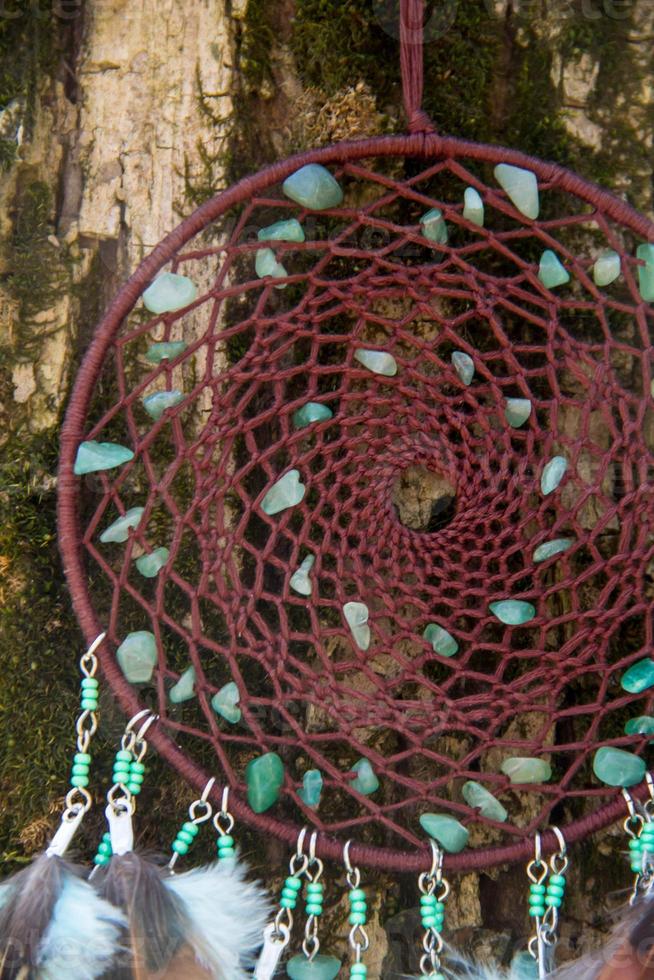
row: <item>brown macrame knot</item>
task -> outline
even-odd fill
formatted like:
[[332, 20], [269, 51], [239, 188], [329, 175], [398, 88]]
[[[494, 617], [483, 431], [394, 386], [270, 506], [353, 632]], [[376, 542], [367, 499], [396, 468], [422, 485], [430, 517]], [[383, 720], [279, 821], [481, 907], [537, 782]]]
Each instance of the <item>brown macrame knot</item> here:
[[409, 120], [408, 129], [410, 133], [431, 132], [435, 132], [435, 127], [432, 121], [426, 112], [421, 109], [416, 109], [411, 114]]

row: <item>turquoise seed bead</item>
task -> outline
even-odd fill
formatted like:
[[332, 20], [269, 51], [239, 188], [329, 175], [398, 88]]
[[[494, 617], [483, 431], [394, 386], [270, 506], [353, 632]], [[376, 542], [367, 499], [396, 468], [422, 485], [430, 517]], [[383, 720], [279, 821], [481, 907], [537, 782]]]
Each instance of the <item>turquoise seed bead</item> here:
[[89, 768], [88, 764], [75, 764], [72, 766], [71, 775], [74, 776], [88, 776], [89, 772]]
[[296, 877], [287, 877], [285, 883], [285, 887], [289, 888], [295, 892], [299, 892], [302, 886], [302, 883], [300, 879]]
[[547, 888], [547, 894], [551, 894], [550, 893], [563, 895], [565, 891], [565, 886], [563, 885], [553, 883], [550, 881]]
[[349, 898], [350, 902], [365, 900], [366, 898], [366, 894], [364, 890], [360, 888], [353, 888], [349, 893]]
[[98, 707], [98, 700], [81, 699], [81, 711], [89, 711], [94, 712]]
[[88, 787], [89, 783], [89, 777], [84, 775], [73, 775], [70, 781], [71, 785], [76, 788], [84, 788]]
[[117, 752], [115, 757], [117, 762], [125, 762], [132, 763], [132, 753], [127, 750], [122, 749]]
[[367, 912], [367, 903], [364, 901], [359, 901], [351, 903], [351, 911], [356, 912]]
[[90, 688], [99, 689], [99, 681], [94, 677], [84, 677], [81, 681], [81, 688], [86, 689]]
[[183, 830], [179, 830], [178, 834], [176, 839], [183, 842], [190, 846], [194, 841], [194, 835], [191, 834]]
[[108, 856], [112, 856], [112, 848], [110, 843], [103, 841], [98, 845], [98, 854]]
[[538, 917], [543, 918], [545, 911], [545, 905], [535, 906], [530, 907], [529, 912], [529, 916], [534, 918]]
[[422, 923], [424, 928], [427, 929], [436, 928], [437, 920], [435, 916], [426, 915], [422, 917]]
[[529, 906], [540, 906], [544, 902], [544, 897], [539, 895], [529, 895]]
[[88, 753], [75, 753], [73, 759], [74, 763], [80, 764], [85, 763], [90, 764], [91, 760], [91, 755]]
[[128, 791], [131, 795], [136, 795], [140, 794], [142, 788], [140, 784], [131, 781], [127, 783], [126, 787]]
[[555, 908], [560, 908], [562, 904], [562, 897], [558, 896], [552, 896], [548, 895], [547, 902], [547, 906]]
[[315, 904], [311, 903], [306, 905], [306, 912], [308, 916], [315, 916], [317, 917], [321, 915], [323, 910], [322, 905]]
[[351, 966], [350, 971], [350, 976], [353, 980], [358, 977], [367, 977], [367, 966], [362, 963], [356, 963]]
[[131, 771], [129, 764], [124, 762], [115, 762], [113, 769], [114, 774], [118, 773], [122, 773], [129, 774]]
[[282, 897], [280, 901], [280, 906], [285, 909], [294, 910], [296, 906], [296, 900]]
[[140, 785], [144, 782], [144, 777], [142, 774], [130, 772], [129, 781]]
[[362, 913], [352, 912], [349, 916], [349, 923], [352, 925], [365, 925], [366, 921], [366, 916]]
[[194, 837], [198, 835], [199, 829], [198, 825], [190, 821], [187, 821], [183, 824], [181, 829], [193, 835]]
[[318, 882], [309, 882], [306, 889], [308, 894], [321, 894], [323, 891], [323, 887], [322, 883]]
[[188, 844], [183, 841], [176, 839], [172, 845], [172, 850], [180, 855], [185, 855], [188, 851]]
[[93, 861], [95, 865], [100, 866], [104, 866], [108, 865], [110, 861], [110, 857], [103, 854], [97, 853], [94, 857]]
[[144, 774], [146, 768], [144, 764], [136, 761], [131, 761], [131, 769], [133, 773], [137, 773]]
[[530, 886], [530, 890], [531, 894], [540, 895], [545, 894], [546, 890], [546, 886], [541, 883], [532, 883]]
[[296, 893], [290, 889], [286, 888], [283, 888], [281, 894], [281, 898], [292, 900], [294, 904], [293, 907], [295, 907], [296, 901]]
[[564, 876], [559, 874], [552, 874], [549, 879], [549, 885], [562, 885], [564, 888], [566, 884], [566, 880]]
[[225, 847], [234, 845], [234, 840], [233, 836], [227, 834], [223, 834], [218, 839], [218, 847], [225, 846]]

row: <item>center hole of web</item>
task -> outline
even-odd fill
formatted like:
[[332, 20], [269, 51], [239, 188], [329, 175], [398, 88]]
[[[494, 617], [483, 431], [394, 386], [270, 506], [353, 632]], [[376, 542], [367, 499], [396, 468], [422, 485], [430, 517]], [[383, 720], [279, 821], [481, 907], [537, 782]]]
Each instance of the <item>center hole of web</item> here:
[[413, 465], [403, 470], [394, 483], [392, 494], [392, 501], [401, 524], [411, 530], [423, 533], [435, 533], [449, 524], [456, 514], [456, 487], [447, 476], [420, 465]]

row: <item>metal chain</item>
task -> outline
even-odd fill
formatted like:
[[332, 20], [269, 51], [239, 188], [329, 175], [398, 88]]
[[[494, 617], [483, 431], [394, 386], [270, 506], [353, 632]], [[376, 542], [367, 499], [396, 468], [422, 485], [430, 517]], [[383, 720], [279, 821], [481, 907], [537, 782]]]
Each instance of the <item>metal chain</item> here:
[[[293, 925], [293, 914], [291, 908], [281, 907], [275, 917], [272, 935], [273, 941], [280, 943], [283, 949], [289, 944]], [[302, 852], [307, 831], [306, 827], [300, 831], [295, 852], [291, 857], [289, 864], [289, 877], [300, 879], [306, 875], [309, 863], [309, 857]]]
[[[308, 960], [312, 962], [320, 950], [320, 942], [318, 936], [318, 917], [311, 913], [307, 919], [302, 949]], [[323, 863], [316, 855], [317, 832], [313, 832], [310, 839], [309, 854], [306, 876], [308, 882], [317, 883], [323, 874], [324, 867]]]
[[[432, 850], [432, 863], [430, 871], [421, 873], [418, 882], [418, 886], [422, 895], [435, 897], [436, 901], [444, 903], [450, 892], [449, 882], [444, 878], [442, 870], [444, 857], [443, 853], [433, 840], [430, 842]], [[420, 969], [423, 976], [427, 977], [439, 973], [441, 969], [441, 955], [444, 948], [444, 940], [439, 930], [432, 926], [425, 930], [422, 943], [423, 952], [420, 962]]]
[[[364, 924], [356, 924], [351, 927], [348, 939], [349, 943], [354, 955], [354, 963], [360, 963], [362, 960], [362, 954], [368, 950], [370, 943]], [[361, 876], [359, 868], [351, 865], [349, 854], [351, 843], [349, 839], [344, 846], [343, 855], [343, 860], [346, 871], [346, 881], [351, 893], [360, 888], [361, 882]]]
[[[62, 823], [72, 821], [81, 814], [85, 813], [91, 808], [92, 798], [86, 787], [78, 786], [70, 789], [65, 798], [65, 806], [62, 816]], [[91, 740], [97, 731], [98, 723], [96, 712], [84, 709], [78, 716], [75, 727], [77, 736], [76, 743], [78, 753], [88, 753]], [[98, 662], [95, 652], [106, 636], [103, 631], [93, 642], [81, 657], [79, 662], [81, 673], [87, 678], [95, 677], [98, 667]]]

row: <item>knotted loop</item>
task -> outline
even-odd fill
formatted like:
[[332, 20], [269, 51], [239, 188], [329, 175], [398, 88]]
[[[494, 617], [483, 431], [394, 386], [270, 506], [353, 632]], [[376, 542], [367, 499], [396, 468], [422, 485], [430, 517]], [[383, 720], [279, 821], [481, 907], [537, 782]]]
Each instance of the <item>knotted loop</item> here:
[[421, 108], [423, 92], [424, 78], [423, 47], [424, 43], [424, 0], [401, 0], [400, 9], [400, 54], [404, 105], [410, 133], [435, 131], [435, 127], [427, 114]]

